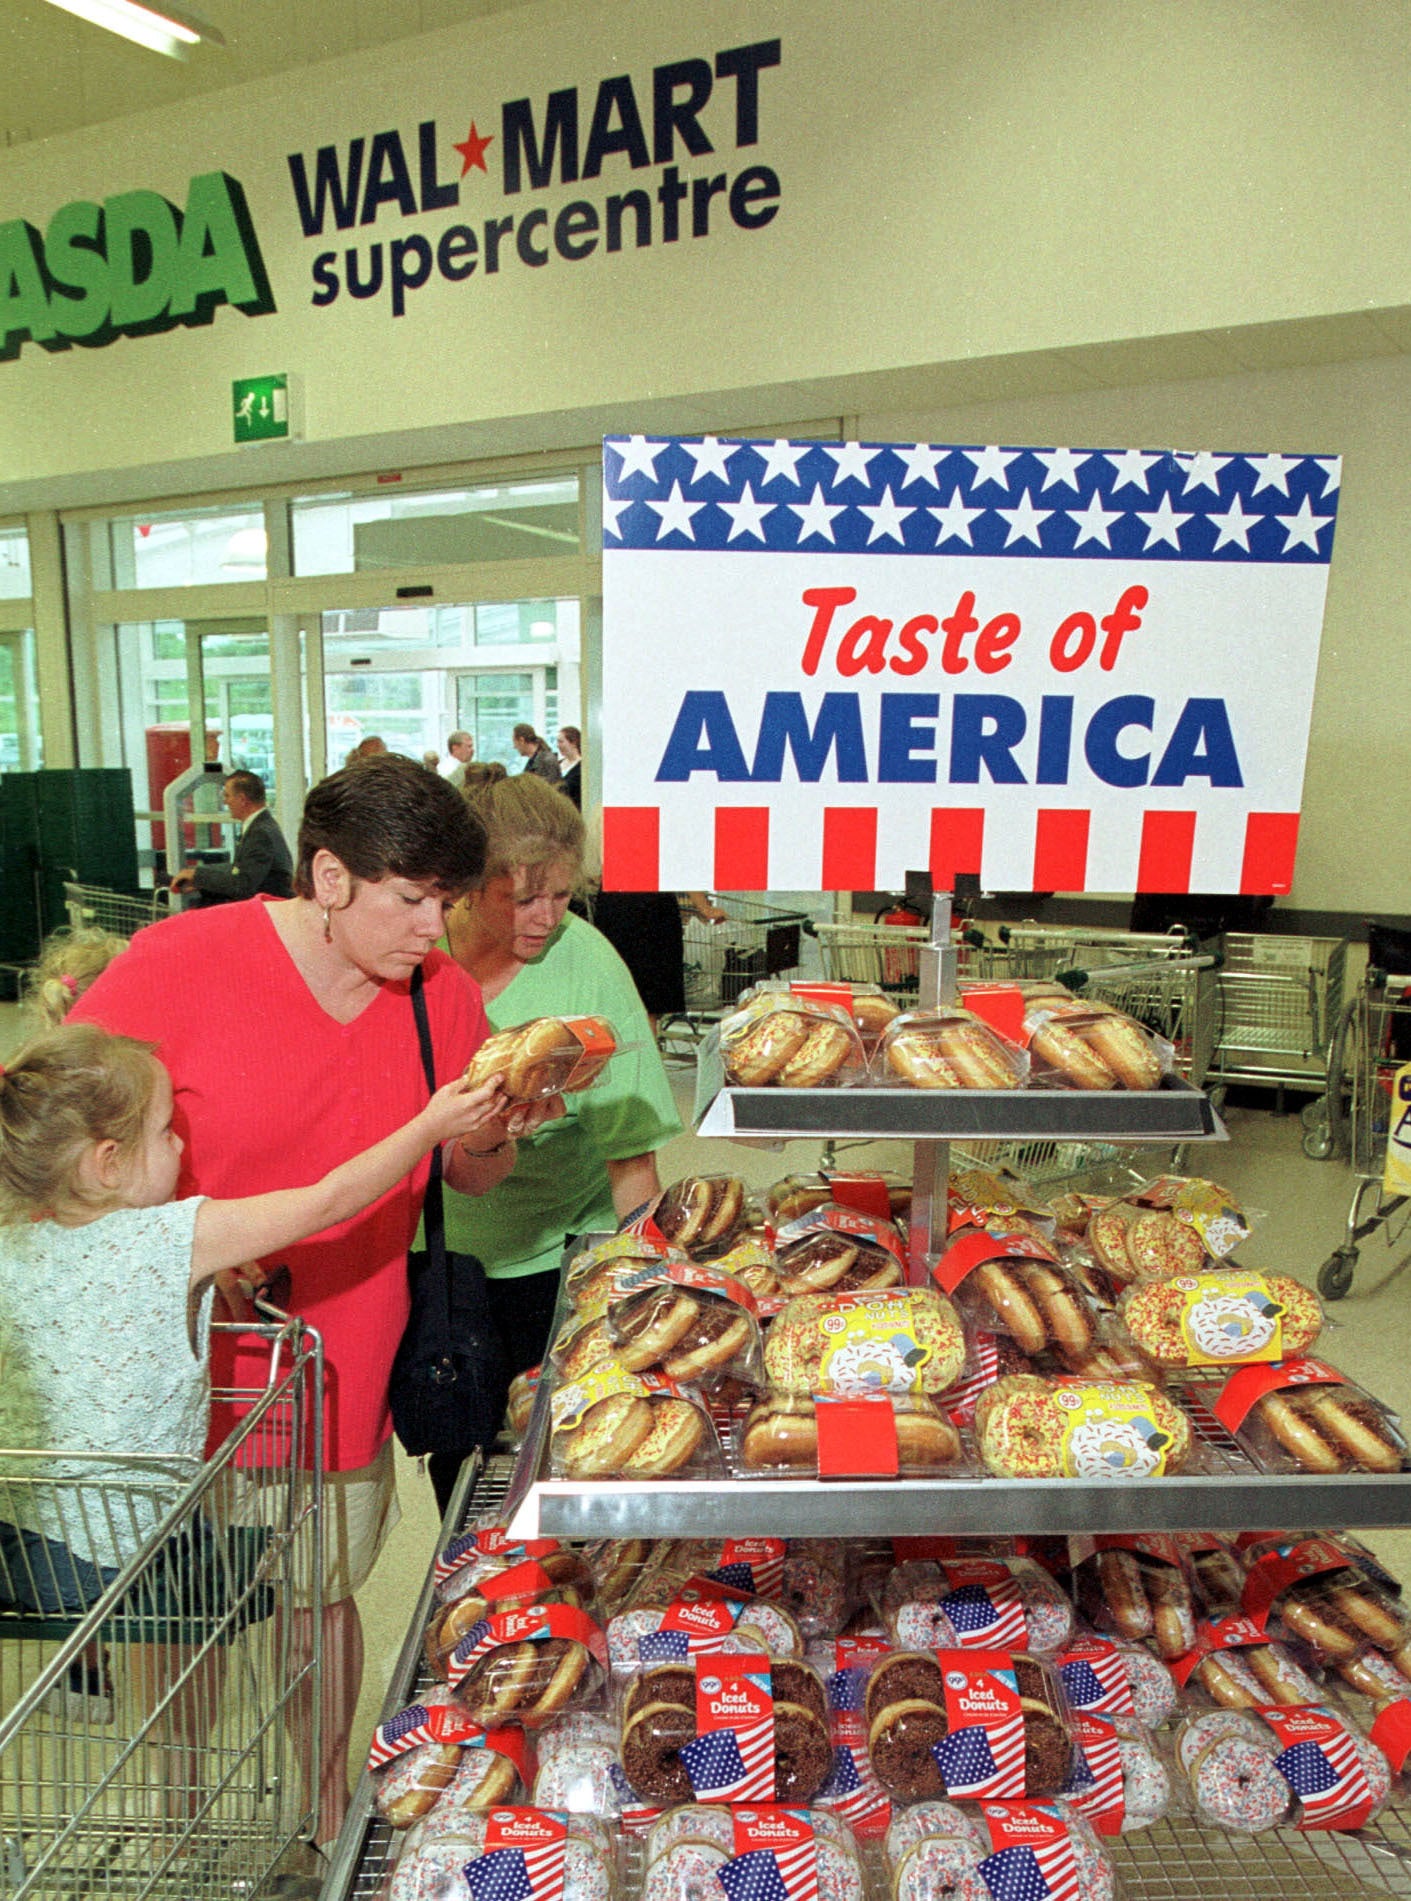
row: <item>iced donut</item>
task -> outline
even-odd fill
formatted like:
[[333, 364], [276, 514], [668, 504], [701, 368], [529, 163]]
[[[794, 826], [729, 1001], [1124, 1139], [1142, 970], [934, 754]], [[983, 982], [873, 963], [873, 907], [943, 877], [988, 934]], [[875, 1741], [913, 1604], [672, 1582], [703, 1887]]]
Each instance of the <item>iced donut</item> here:
[[1134, 1717], [1147, 1728], [1156, 1728], [1176, 1711], [1178, 1699], [1177, 1685], [1168, 1668], [1138, 1644], [1117, 1644], [1117, 1648], [1132, 1696]]
[[1123, 1775], [1123, 1833], [1150, 1826], [1166, 1813], [1170, 1799], [1170, 1782], [1165, 1768], [1147, 1736], [1136, 1723], [1119, 1724], [1117, 1747]]
[[535, 1743], [540, 1771], [564, 1750], [581, 1745], [603, 1745], [614, 1749], [618, 1730], [608, 1717], [588, 1711], [568, 1712], [539, 1733]]
[[1223, 1709], [1204, 1713], [1188, 1719], [1181, 1724], [1176, 1736], [1176, 1754], [1181, 1769], [1188, 1774], [1199, 1752], [1212, 1742], [1232, 1735], [1257, 1742], [1266, 1741], [1267, 1733], [1256, 1720], [1237, 1711]]
[[1373, 1806], [1369, 1820], [1374, 1818], [1386, 1804], [1391, 1792], [1392, 1778], [1388, 1759], [1377, 1745], [1353, 1733], [1353, 1739], [1359, 1762], [1366, 1779]]
[[988, 1847], [966, 1837], [949, 1836], [921, 1840], [908, 1851], [897, 1870], [894, 1882], [895, 1901], [956, 1901], [965, 1890], [962, 1885], [988, 1853]]
[[957, 1839], [978, 1845], [983, 1853], [988, 1851], [987, 1839], [977, 1820], [965, 1812], [959, 1805], [945, 1801], [925, 1801], [897, 1811], [889, 1824], [884, 1843], [886, 1857], [890, 1867], [897, 1868], [907, 1853], [921, 1841], [929, 1839]]
[[616, 1762], [616, 1751], [611, 1745], [581, 1743], [557, 1750], [549, 1761], [541, 1762], [533, 1790], [533, 1806], [554, 1810], [603, 1815], [619, 1813], [620, 1803], [612, 1772]]
[[861, 1868], [854, 1852], [816, 1834], [814, 1846], [818, 1901], [864, 1901], [865, 1889]]
[[846, 1614], [847, 1597], [838, 1548], [821, 1540], [799, 1539], [789, 1541], [785, 1558], [781, 1597], [793, 1614], [805, 1638], [831, 1637], [839, 1630]]
[[653, 1824], [647, 1836], [646, 1861], [648, 1866], [679, 1843], [685, 1841], [703, 1842], [719, 1848], [727, 1855], [733, 1854], [734, 1838], [734, 1822], [728, 1807], [702, 1804], [686, 1804], [671, 1810]]
[[688, 1840], [675, 1844], [648, 1866], [641, 1889], [641, 1901], [724, 1901], [725, 1890], [717, 1878], [718, 1870], [732, 1857], [733, 1847], [726, 1849], [706, 1841]]
[[1288, 1784], [1275, 1767], [1266, 1747], [1232, 1734], [1209, 1743], [1196, 1756], [1189, 1771], [1192, 1790], [1199, 1809], [1222, 1827], [1244, 1833], [1259, 1833], [1280, 1823], [1288, 1813], [1291, 1792]]
[[[455, 1894], [458, 1885], [464, 1888], [461, 1872], [467, 1862], [479, 1856], [483, 1846], [483, 1828], [478, 1839], [462, 1834], [450, 1834], [420, 1841], [398, 1859], [390, 1886], [389, 1901], [444, 1901], [444, 1897]], [[719, 1893], [709, 1901], [721, 1901]]]

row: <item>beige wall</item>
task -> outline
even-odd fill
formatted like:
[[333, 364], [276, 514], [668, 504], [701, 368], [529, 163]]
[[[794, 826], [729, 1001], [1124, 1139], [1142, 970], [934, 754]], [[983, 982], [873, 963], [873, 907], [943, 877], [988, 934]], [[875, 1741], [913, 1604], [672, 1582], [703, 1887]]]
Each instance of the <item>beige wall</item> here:
[[[1392, 788], [1407, 751], [1401, 665], [1409, 493], [1401, 450], [1411, 431], [1411, 255], [1404, 237], [1411, 164], [1406, 0], [888, 0], [721, 0], [709, 9], [614, 3], [539, 5], [184, 105], [0, 154], [0, 217], [44, 222], [66, 201], [148, 186], [180, 201], [191, 173], [224, 167], [245, 184], [279, 309], [256, 320], [222, 309], [208, 327], [0, 363], [0, 512], [588, 442], [605, 428], [725, 429], [833, 413], [864, 437], [1340, 452], [1346, 471], [1309, 765], [1305, 829], [1293, 902], [1305, 907], [1411, 911], [1411, 812]], [[295, 218], [285, 155], [397, 126], [413, 163], [419, 121], [437, 119], [444, 158], [471, 118], [498, 135], [501, 100], [579, 83], [585, 130], [599, 78], [630, 71], [645, 109], [652, 65], [778, 34], [784, 64], [762, 76], [759, 145], [733, 149], [731, 87], [721, 84], [709, 118], [716, 155], [677, 159], [685, 173], [769, 164], [782, 179], [781, 213], [766, 230], [742, 233], [716, 212], [709, 238], [427, 286], [395, 322], [382, 299], [311, 310], [309, 266], [317, 252], [443, 226], [658, 182], [611, 159], [601, 179], [503, 199], [493, 146], [488, 177], [470, 176], [461, 208], [305, 241]], [[304, 379], [307, 440], [237, 453], [229, 448], [231, 379], [280, 368]]]

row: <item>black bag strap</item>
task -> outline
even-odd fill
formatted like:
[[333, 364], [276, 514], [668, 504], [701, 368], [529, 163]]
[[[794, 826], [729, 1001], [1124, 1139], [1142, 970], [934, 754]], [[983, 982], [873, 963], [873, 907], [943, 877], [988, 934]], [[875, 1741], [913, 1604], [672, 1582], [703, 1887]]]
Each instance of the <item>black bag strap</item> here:
[[[423, 1220], [429, 1271], [438, 1275], [444, 1296], [443, 1327], [440, 1345], [444, 1353], [449, 1351], [452, 1336], [450, 1283], [446, 1268], [441, 1152], [438, 1143], [431, 1152], [430, 1171], [423, 1209]], [[434, 1061], [429, 1021], [425, 1001], [422, 969], [418, 965], [411, 978], [410, 993], [429, 1095], [434, 1095], [436, 1087]]]

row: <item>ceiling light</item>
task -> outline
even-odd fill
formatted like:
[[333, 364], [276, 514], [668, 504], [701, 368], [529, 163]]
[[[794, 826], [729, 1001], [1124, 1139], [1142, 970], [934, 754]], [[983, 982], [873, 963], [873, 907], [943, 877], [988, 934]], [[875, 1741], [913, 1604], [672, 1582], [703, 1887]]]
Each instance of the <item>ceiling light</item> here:
[[223, 36], [214, 28], [160, 6], [140, 4], [138, 0], [48, 0], [52, 4], [95, 25], [122, 36], [150, 50], [173, 57], [182, 57], [186, 48], [203, 42], [224, 44]]

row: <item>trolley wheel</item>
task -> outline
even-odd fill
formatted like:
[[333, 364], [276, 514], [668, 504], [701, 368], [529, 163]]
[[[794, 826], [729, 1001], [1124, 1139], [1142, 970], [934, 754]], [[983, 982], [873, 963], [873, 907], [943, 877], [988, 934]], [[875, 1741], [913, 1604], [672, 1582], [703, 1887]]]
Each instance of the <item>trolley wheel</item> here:
[[1302, 1138], [1302, 1148], [1305, 1155], [1310, 1159], [1317, 1161], [1326, 1161], [1333, 1155], [1333, 1142], [1331, 1130], [1325, 1125], [1308, 1127]]
[[1337, 1250], [1324, 1264], [1317, 1277], [1317, 1290], [1324, 1298], [1331, 1301], [1343, 1298], [1350, 1290], [1357, 1258], [1356, 1248], [1346, 1246]]
[[1312, 1130], [1326, 1120], [1327, 1112], [1327, 1096], [1320, 1096], [1304, 1105], [1300, 1112], [1300, 1118], [1305, 1129]]

